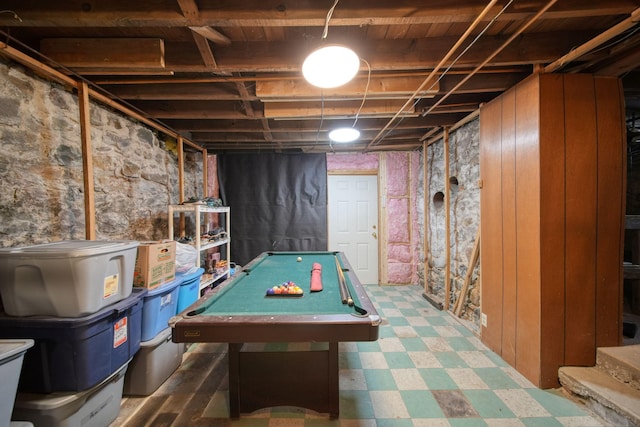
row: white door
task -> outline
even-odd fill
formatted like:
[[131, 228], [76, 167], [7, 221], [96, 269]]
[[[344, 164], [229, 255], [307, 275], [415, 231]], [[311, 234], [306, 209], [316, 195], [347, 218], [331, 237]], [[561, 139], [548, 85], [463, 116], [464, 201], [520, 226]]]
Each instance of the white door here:
[[343, 251], [361, 283], [366, 284], [378, 284], [378, 199], [377, 176], [373, 175], [328, 175], [328, 208], [329, 213], [328, 222], [329, 226], [328, 241], [329, 250]]

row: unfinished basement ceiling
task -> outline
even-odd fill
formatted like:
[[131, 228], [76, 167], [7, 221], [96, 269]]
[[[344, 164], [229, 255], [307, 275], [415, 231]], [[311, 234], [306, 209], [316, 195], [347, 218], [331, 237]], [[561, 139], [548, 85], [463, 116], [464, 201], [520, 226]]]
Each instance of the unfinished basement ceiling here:
[[[327, 38], [322, 39], [328, 13], [336, 0], [253, 1], [173, 0], [107, 0], [77, 1], [3, 0], [0, 15], [0, 41], [68, 74], [80, 76], [118, 100], [140, 111], [143, 116], [159, 122], [213, 153], [239, 150], [324, 152], [339, 151], [414, 150], [442, 129], [455, 124], [533, 72], [586, 72], [623, 78], [628, 110], [640, 117], [640, 0], [483, 1], [387, 0], [339, 0], [329, 20]], [[324, 42], [350, 45], [362, 59], [359, 73], [354, 80], [342, 87], [322, 90], [305, 83], [300, 71], [305, 56]], [[327, 133], [335, 127], [355, 125], [363, 133], [357, 143], [331, 144]]]

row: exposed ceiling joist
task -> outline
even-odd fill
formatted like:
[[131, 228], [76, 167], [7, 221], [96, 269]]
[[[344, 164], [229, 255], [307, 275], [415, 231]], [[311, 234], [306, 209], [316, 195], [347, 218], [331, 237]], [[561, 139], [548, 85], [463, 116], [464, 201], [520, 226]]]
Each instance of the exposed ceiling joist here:
[[[533, 72], [538, 72], [558, 60], [563, 62], [562, 72], [586, 72], [623, 78], [629, 113], [640, 117], [640, 98], [634, 81], [640, 81], [640, 35], [637, 0], [561, 0], [547, 8], [548, 0], [513, 1], [505, 0], [466, 0], [454, 2], [415, 0], [340, 0], [329, 22], [327, 42], [349, 44], [364, 61], [355, 80], [341, 88], [321, 91], [305, 83], [300, 72], [304, 57], [320, 43], [330, 3], [271, 0], [223, 1], [203, 0], [109, 0], [79, 2], [28, 0], [3, 0], [3, 7], [13, 13], [0, 14], [0, 32], [10, 48], [33, 56], [68, 77], [74, 73], [100, 87], [107, 103], [122, 102], [140, 112], [140, 117], [157, 122], [212, 151], [242, 150], [365, 151], [422, 149], [422, 140], [435, 138], [441, 128], [453, 126], [476, 113], [482, 103], [489, 102]], [[353, 126], [356, 121], [364, 139], [344, 147], [329, 143], [328, 131], [337, 126]], [[602, 34], [615, 34], [603, 42]]]

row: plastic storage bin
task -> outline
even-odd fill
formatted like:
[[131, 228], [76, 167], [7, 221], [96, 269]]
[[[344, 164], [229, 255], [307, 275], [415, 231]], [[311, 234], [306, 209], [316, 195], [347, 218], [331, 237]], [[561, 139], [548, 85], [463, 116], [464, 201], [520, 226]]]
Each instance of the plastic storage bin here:
[[62, 393], [40, 394], [18, 393], [13, 413], [14, 418], [27, 420], [36, 426], [59, 427], [103, 427], [108, 426], [119, 416], [124, 380], [128, 365], [125, 364], [97, 385], [85, 391], [74, 393]]
[[19, 378], [23, 362], [25, 352], [34, 345], [34, 341], [30, 339], [0, 340], [0, 378], [3, 378], [0, 382], [0, 426], [8, 426], [11, 418], [14, 403], [16, 396]]
[[181, 312], [198, 300], [200, 289], [200, 280], [204, 272], [204, 268], [198, 268], [194, 272], [183, 274], [177, 274], [176, 277], [183, 280], [179, 288], [178, 303], [177, 313]]
[[140, 349], [131, 362], [126, 375], [123, 394], [128, 395], [148, 396], [156, 391], [171, 375], [182, 363], [183, 355], [185, 351], [185, 344], [172, 342], [171, 328], [167, 328], [159, 333], [153, 340], [147, 341], [141, 343]]
[[0, 248], [0, 291], [5, 313], [14, 316], [29, 316], [38, 315], [68, 317], [78, 317], [88, 315], [129, 296], [132, 289], [138, 242], [134, 241], [65, 241], [18, 248]]
[[141, 312], [146, 289], [136, 287], [129, 297], [92, 315], [80, 318], [34, 317], [18, 317], [0, 316], [0, 337], [8, 338], [27, 337], [34, 339], [36, 345], [25, 355], [24, 365], [18, 386], [19, 392], [47, 393], [69, 391], [81, 391], [91, 388], [119, 369], [124, 363], [128, 362], [139, 349], [141, 340]]
[[182, 282], [182, 278], [178, 278], [172, 281], [153, 289], [149, 290], [144, 298], [142, 313], [142, 329], [141, 340], [144, 341], [152, 340], [157, 334], [168, 327], [168, 320], [177, 313], [179, 289], [178, 287]]

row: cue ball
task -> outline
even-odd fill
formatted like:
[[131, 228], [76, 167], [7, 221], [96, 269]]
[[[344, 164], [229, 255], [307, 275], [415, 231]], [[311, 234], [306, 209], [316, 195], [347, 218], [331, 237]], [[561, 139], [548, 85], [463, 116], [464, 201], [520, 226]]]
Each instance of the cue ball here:
[[297, 259], [297, 262], [301, 262], [302, 260], [301, 256], [300, 258], [299, 256]]

